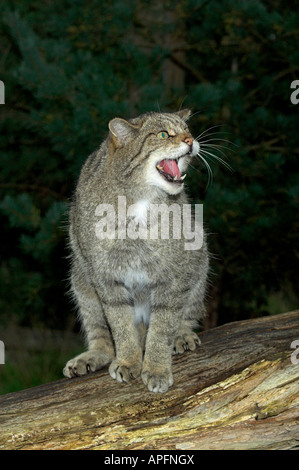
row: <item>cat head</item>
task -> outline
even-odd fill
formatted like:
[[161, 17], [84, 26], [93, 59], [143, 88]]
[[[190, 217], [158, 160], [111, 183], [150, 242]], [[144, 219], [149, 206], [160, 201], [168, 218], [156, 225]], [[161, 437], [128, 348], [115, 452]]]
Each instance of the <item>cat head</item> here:
[[185, 174], [191, 158], [199, 152], [199, 144], [191, 135], [186, 122], [191, 112], [187, 110], [182, 110], [175, 113], [148, 113], [127, 121], [120, 118], [113, 118], [109, 124], [109, 153], [111, 165], [118, 168], [118, 176], [131, 184], [137, 184], [145, 186], [156, 186], [172, 196], [178, 194], [183, 190]]

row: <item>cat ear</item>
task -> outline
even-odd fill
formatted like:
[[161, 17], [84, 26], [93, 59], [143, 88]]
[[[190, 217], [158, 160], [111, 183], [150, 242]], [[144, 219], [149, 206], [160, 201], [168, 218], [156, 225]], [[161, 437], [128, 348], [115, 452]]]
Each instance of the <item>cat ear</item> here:
[[176, 114], [182, 119], [185, 121], [187, 121], [191, 114], [191, 110], [189, 109], [182, 109], [184, 110], [179, 110]]
[[135, 137], [136, 133], [136, 127], [127, 121], [121, 118], [113, 118], [109, 123], [109, 129], [112, 135], [117, 146], [122, 146], [129, 142], [131, 139]]

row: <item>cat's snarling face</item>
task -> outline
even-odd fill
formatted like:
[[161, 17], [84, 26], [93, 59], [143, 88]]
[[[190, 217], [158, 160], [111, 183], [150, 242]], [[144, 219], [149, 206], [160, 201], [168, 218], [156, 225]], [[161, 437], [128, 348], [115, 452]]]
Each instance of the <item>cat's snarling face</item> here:
[[129, 121], [118, 118], [113, 119], [109, 124], [110, 135], [109, 158], [111, 164], [116, 170], [119, 178], [142, 185], [156, 186], [171, 195], [176, 195], [183, 190], [185, 174], [191, 158], [199, 152], [199, 144], [191, 135], [186, 122], [190, 114], [190, 110], [183, 110], [176, 113], [147, 113]]

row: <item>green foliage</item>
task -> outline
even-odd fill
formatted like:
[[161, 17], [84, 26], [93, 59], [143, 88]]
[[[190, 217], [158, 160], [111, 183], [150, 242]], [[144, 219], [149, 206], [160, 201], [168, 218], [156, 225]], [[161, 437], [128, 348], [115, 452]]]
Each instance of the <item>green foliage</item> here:
[[[274, 312], [272, 307], [276, 292], [292, 292], [296, 290], [298, 250], [297, 246], [299, 185], [298, 176], [298, 108], [290, 102], [290, 83], [298, 77], [298, 16], [295, 2], [250, 0], [246, 1], [220, 1], [180, 0], [176, 2], [156, 2], [128, 0], [40, 2], [32, 1], [0, 2], [2, 17], [0, 24], [0, 79], [5, 82], [6, 104], [1, 106], [1, 143], [0, 215], [2, 230], [0, 277], [0, 322], [12, 317], [24, 324], [41, 323], [62, 328], [66, 323], [71, 309], [65, 295], [68, 272], [66, 238], [67, 205], [82, 163], [107, 134], [107, 122], [114, 116], [130, 117], [149, 110], [175, 110], [190, 105], [195, 113], [189, 124], [196, 136], [210, 128], [200, 139], [212, 145], [205, 149], [229, 162], [234, 171], [230, 171], [217, 160], [205, 155], [213, 170], [213, 183], [207, 188], [208, 173], [199, 160], [190, 171], [188, 189], [194, 202], [204, 201], [204, 216], [209, 233], [210, 249], [215, 256], [211, 280], [218, 288], [218, 313], [220, 322]], [[290, 295], [290, 308], [295, 307], [294, 298]], [[225, 146], [215, 150], [216, 143]]]
[[[61, 372], [66, 362], [71, 357], [83, 351], [75, 348], [70, 345], [63, 345], [63, 347], [57, 345], [56, 348], [51, 347], [46, 350], [38, 351], [19, 351], [12, 357], [7, 359], [5, 365], [0, 367], [0, 395], [10, 393], [39, 385], [43, 383], [47, 383], [61, 378]], [[69, 346], [68, 350], [66, 346]]]

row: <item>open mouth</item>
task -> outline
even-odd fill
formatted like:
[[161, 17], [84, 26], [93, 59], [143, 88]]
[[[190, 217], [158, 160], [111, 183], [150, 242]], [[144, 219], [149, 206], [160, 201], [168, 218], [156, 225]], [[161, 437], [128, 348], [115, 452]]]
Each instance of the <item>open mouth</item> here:
[[169, 182], [177, 184], [182, 184], [187, 174], [181, 175], [178, 165], [178, 159], [165, 159], [157, 163], [156, 167], [159, 173]]

